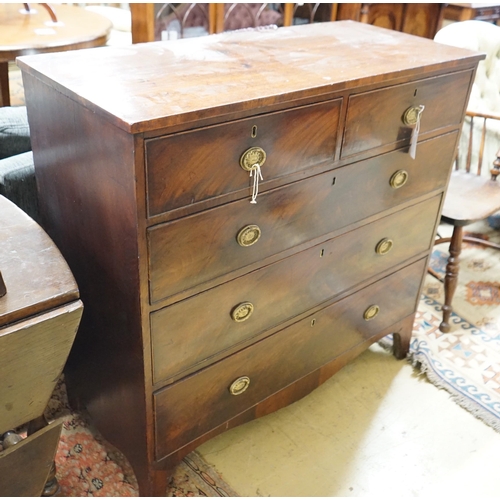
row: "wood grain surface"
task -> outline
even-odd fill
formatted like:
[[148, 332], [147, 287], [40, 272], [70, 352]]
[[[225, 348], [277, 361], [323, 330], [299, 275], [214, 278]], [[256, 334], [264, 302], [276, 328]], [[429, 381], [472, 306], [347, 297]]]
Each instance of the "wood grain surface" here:
[[262, 167], [263, 177], [267, 180], [285, 176], [323, 162], [334, 162], [341, 100], [337, 99], [280, 113], [273, 113], [171, 136], [146, 142], [146, 160], [149, 216], [249, 187], [249, 172], [240, 167], [240, 158], [246, 150], [252, 147], [260, 147], [266, 152], [266, 159]]
[[[367, 225], [271, 265], [151, 314], [151, 326], [154, 380], [158, 382], [178, 374], [209, 358], [214, 359], [221, 352], [281, 323], [301, 314], [342, 292], [429, 249], [432, 243], [441, 196], [439, 196]], [[253, 313], [246, 321], [238, 323], [232, 319], [231, 312], [237, 305], [249, 301], [254, 307]], [[395, 243], [387, 255], [376, 254], [377, 243], [388, 237]]]
[[[248, 199], [232, 203], [169, 223], [154, 226], [148, 231], [149, 249], [151, 302], [156, 302], [166, 297], [209, 281], [226, 273], [333, 231], [354, 222], [445, 186], [457, 135], [453, 133], [419, 144], [417, 160], [413, 160], [404, 149], [337, 169], [260, 195], [256, 205], [251, 205]], [[239, 246], [236, 239], [237, 233], [248, 224], [257, 224], [263, 234], [253, 246], [244, 248]], [[393, 190], [388, 181], [397, 170], [406, 170], [410, 176], [407, 185]], [[352, 204], [353, 199], [364, 201]]]
[[[320, 23], [255, 32], [222, 33], [214, 36], [83, 51], [75, 58], [69, 53], [19, 58], [18, 63], [23, 69], [127, 131], [136, 133], [201, 119], [278, 103], [290, 102], [300, 97], [330, 93], [346, 88], [383, 82], [396, 73], [401, 79], [413, 75], [417, 67], [420, 78], [437, 71], [443, 63], [459, 68], [465, 66], [472, 67], [481, 58], [478, 54], [417, 37], [350, 21]], [[116, 76], [119, 72], [121, 82], [117, 85]]]
[[[422, 275], [426, 262], [424, 258], [401, 271], [375, 283], [361, 291], [228, 358], [155, 394], [156, 428], [156, 457], [159, 459], [175, 451], [201, 435], [248, 408], [253, 406], [294, 381], [305, 376], [333, 359], [410, 314], [415, 310]], [[241, 395], [233, 396], [228, 389], [231, 383], [240, 376], [247, 376], [251, 379], [249, 389]], [[380, 314], [368, 322], [363, 317], [365, 310], [374, 303], [380, 307]], [[195, 417], [203, 414], [203, 418]]]
[[0, 266], [7, 292], [0, 300], [0, 326], [7, 325], [11, 323], [46, 310], [69, 302], [78, 299], [79, 295], [78, 289], [70, 269], [58, 249], [40, 226], [11, 202], [4, 197], [0, 195], [0, 239], [2, 243], [0, 247]]
[[[79, 52], [74, 59], [65, 54], [21, 58], [43, 224], [75, 273], [86, 309], [67, 369], [68, 391], [73, 403], [86, 407], [103, 436], [127, 455], [137, 477], [142, 495], [164, 495], [169, 472], [191, 447], [226, 428], [274, 410], [307, 394], [385, 333], [395, 333], [396, 357], [404, 357], [409, 345], [413, 317], [435, 225], [440, 212], [473, 73], [481, 55], [415, 37], [352, 22], [310, 24], [274, 30], [227, 33], [208, 37]], [[420, 94], [429, 93], [430, 120], [420, 137], [415, 160], [408, 153], [408, 129], [399, 137], [404, 106]], [[262, 145], [270, 154], [256, 205], [250, 203], [249, 179], [238, 163], [243, 149]], [[255, 309], [238, 344], [236, 330], [218, 322], [221, 310], [227, 321], [242, 292], [254, 293]], [[369, 257], [379, 240], [396, 235], [393, 259], [389, 267]], [[249, 393], [227, 401], [227, 386], [248, 367], [252, 382]], [[261, 227], [261, 238], [251, 247], [241, 247], [236, 240], [240, 230], [251, 223]], [[374, 302], [385, 312], [367, 324], [360, 316]], [[391, 187], [390, 178], [403, 169], [409, 181], [398, 189]], [[340, 159], [343, 136], [353, 153]], [[267, 297], [276, 310], [260, 315]], [[431, 95], [435, 90], [444, 95], [434, 109]], [[329, 280], [329, 268], [339, 275], [339, 283]], [[179, 366], [170, 365], [169, 357], [179, 357]], [[264, 134], [250, 137], [254, 125]], [[251, 321], [261, 320], [255, 336]], [[405, 241], [408, 248], [398, 248], [397, 241]], [[293, 281], [294, 271], [303, 288]]]

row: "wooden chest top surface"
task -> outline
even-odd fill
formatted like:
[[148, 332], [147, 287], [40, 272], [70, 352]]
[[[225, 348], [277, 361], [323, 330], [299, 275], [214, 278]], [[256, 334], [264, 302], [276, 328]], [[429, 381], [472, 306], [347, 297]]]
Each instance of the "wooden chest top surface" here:
[[241, 31], [191, 39], [133, 45], [129, 47], [111, 47], [79, 51], [77, 58], [71, 53], [48, 54], [18, 58], [19, 66], [72, 99], [99, 113], [127, 132], [137, 133], [264, 106], [317, 96], [361, 85], [380, 83], [390, 79], [430, 75], [445, 65], [450, 69], [472, 65], [483, 56], [466, 50], [438, 44], [430, 40], [350, 21], [341, 21], [258, 31]]

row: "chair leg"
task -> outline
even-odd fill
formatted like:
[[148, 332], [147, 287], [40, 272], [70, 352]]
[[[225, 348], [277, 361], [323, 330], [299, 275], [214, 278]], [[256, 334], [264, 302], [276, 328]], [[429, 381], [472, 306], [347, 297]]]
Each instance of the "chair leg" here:
[[446, 272], [444, 286], [444, 290], [445, 298], [443, 308], [443, 320], [439, 327], [440, 331], [447, 334], [451, 329], [449, 321], [452, 310], [451, 304], [456, 290], [458, 278], [459, 264], [459, 258], [462, 247], [463, 227], [459, 226], [454, 227], [449, 250], [449, 254], [450, 254], [446, 268]]

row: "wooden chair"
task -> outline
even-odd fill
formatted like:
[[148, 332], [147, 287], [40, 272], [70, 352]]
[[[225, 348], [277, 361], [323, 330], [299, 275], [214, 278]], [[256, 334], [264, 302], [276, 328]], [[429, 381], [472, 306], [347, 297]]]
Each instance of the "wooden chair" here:
[[[500, 249], [500, 246], [478, 239], [463, 236], [463, 228], [473, 222], [484, 219], [500, 210], [500, 181], [496, 181], [500, 166], [499, 148], [500, 144], [500, 27], [483, 21], [470, 20], [450, 24], [441, 29], [434, 38], [436, 42], [485, 53], [485, 59], [479, 63], [472, 88], [464, 127], [462, 131], [455, 169], [451, 176], [442, 214], [442, 220], [453, 225], [454, 229], [451, 238], [437, 240], [436, 243], [450, 241], [450, 255], [447, 266], [445, 280], [445, 299], [443, 309], [443, 320], [439, 329], [445, 333], [450, 331], [449, 321], [452, 310], [451, 304], [456, 289], [462, 241], [479, 244]], [[484, 158], [487, 167], [482, 168]]]
[[[439, 329], [446, 334], [451, 330], [449, 321], [452, 310], [452, 300], [457, 286], [459, 267], [459, 259], [463, 241], [499, 249], [500, 245], [484, 240], [463, 235], [463, 228], [471, 223], [485, 219], [500, 210], [500, 182], [496, 180], [500, 172], [500, 150], [498, 150], [497, 157], [492, 163], [489, 178], [482, 174], [482, 167], [487, 126], [488, 120], [497, 120], [500, 124], [500, 116], [488, 115], [468, 111], [467, 116], [470, 121], [469, 135], [465, 169], [459, 169], [458, 154], [454, 170], [451, 175], [442, 213], [442, 221], [453, 225], [453, 232], [451, 238], [438, 238], [434, 244], [450, 242], [449, 255], [444, 282], [445, 298], [443, 308], [443, 319]], [[480, 130], [480, 141], [476, 169], [471, 168], [473, 154], [474, 132], [478, 121], [483, 121]], [[436, 273], [430, 272], [436, 277]]]

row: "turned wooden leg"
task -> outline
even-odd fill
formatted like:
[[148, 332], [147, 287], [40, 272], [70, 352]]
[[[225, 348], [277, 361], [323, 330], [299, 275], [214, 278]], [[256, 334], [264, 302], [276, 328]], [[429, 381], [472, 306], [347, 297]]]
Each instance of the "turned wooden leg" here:
[[446, 268], [446, 272], [444, 284], [444, 292], [445, 296], [443, 308], [443, 320], [439, 327], [440, 331], [447, 334], [451, 328], [449, 321], [452, 310], [451, 304], [457, 286], [459, 267], [459, 258], [462, 247], [463, 227], [459, 226], [454, 227], [449, 250], [449, 258]]

